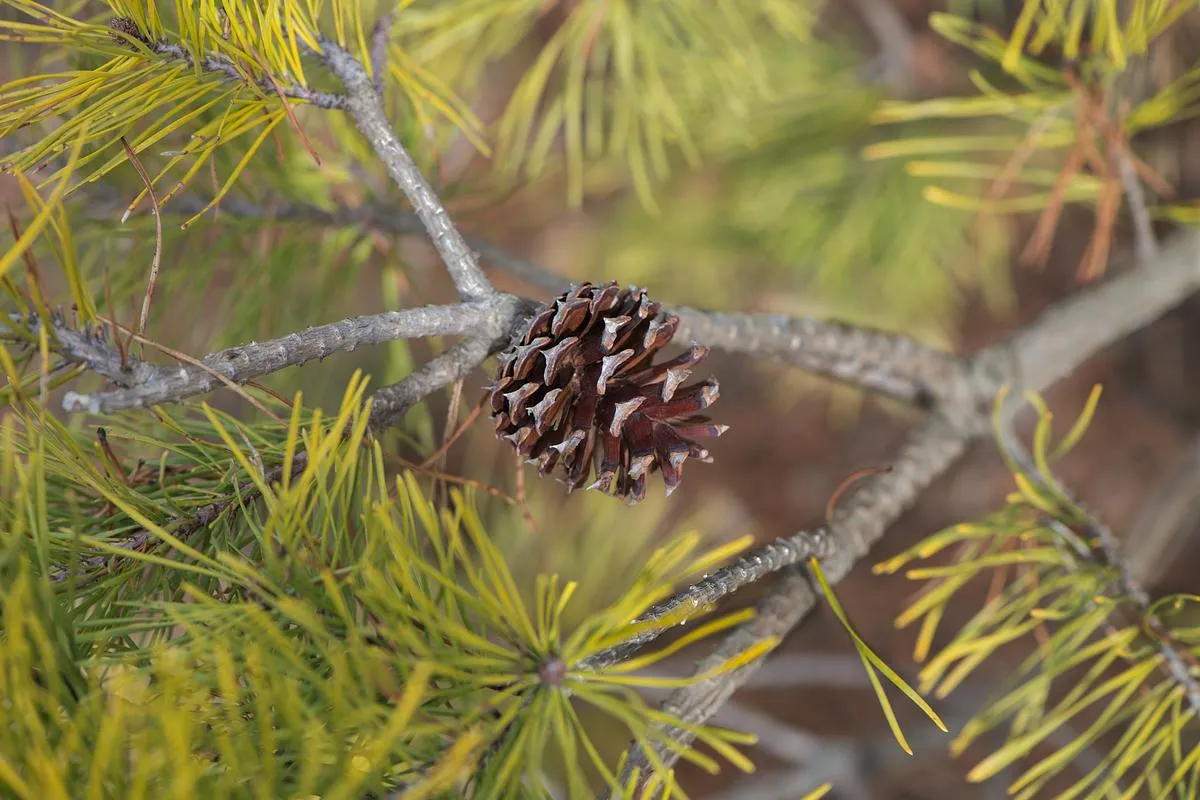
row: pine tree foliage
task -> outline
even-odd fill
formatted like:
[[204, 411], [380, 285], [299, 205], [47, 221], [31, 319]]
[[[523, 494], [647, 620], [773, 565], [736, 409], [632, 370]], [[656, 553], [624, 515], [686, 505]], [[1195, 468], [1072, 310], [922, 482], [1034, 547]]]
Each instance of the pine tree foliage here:
[[[186, 133], [186, 142], [168, 154], [152, 178], [164, 205], [208, 166], [217, 150], [237, 145], [231, 169], [224, 170], [212, 204], [225, 194], [279, 125], [289, 121], [302, 139], [305, 135], [292, 111], [292, 102], [328, 104], [330, 98], [310, 88], [303, 59], [324, 36], [372, 61], [360, 2], [287, 1], [268, 8], [256, 3], [179, 3], [167, 19], [155, 3], [112, 0], [106, 23], [73, 17], [36, 2], [8, 3], [31, 20], [0, 23], [0, 35], [4, 40], [49, 45], [52, 53], [70, 52], [66, 67], [10, 82], [0, 98], [0, 138], [53, 118], [64, 117], [66, 122], [9, 156], [9, 168], [29, 172], [80, 141], [88, 147], [79, 164], [81, 182], [98, 180], [128, 159], [119, 142], [124, 136], [134, 153], [161, 147], [175, 135]], [[472, 131], [471, 120], [445, 91], [421, 81], [424, 74], [405, 71], [403, 51], [396, 45], [387, 51], [388, 62], [378, 65], [401, 85], [407, 98], [422, 101], [406, 115], [428, 120], [432, 108], [462, 130]], [[130, 205], [141, 205], [150, 189], [144, 189]], [[48, 170], [52, 181], [62, 170]]]
[[[1196, 114], [1195, 71], [1162, 88], [1126, 87], [1150, 45], [1195, 4], [1165, 0], [1025, 0], [1008, 36], [991, 28], [985, 2], [955, 2], [932, 26], [981, 60], [969, 76], [979, 95], [894, 104], [865, 79], [848, 43], [812, 41], [818, 3], [771, 0], [697, 2], [249, 0], [48, 4], [5, 0], [0, 35], [25, 70], [0, 87], [0, 142], [28, 209], [9, 216], [13, 240], [0, 261], [0, 623], [0, 787], [18, 797], [52, 796], [522, 797], [683, 794], [660, 759], [650, 780], [624, 774], [623, 744], [675, 753], [704, 769], [749, 768], [743, 734], [686, 723], [647, 704], [638, 688], [680, 684], [641, 671], [746, 617], [720, 615], [647, 654], [596, 671], [579, 665], [643, 632], [633, 620], [678, 585], [732, 557], [746, 541], [708, 548], [696, 534], [652, 542], [606, 506], [583, 531], [531, 539], [521, 503], [491, 487], [405, 462], [366, 432], [366, 381], [355, 373], [295, 395], [296, 375], [238, 391], [239, 413], [197, 402], [105, 418], [101, 430], [49, 413], [59, 390], [99, 380], [62, 356], [55, 325], [146, 356], [169, 329], [195, 354], [358, 312], [363, 291], [388, 308], [415, 305], [425, 282], [380, 234], [399, 197], [346, 117], [318, 57], [326, 41], [347, 49], [373, 74], [406, 148], [466, 215], [500, 191], [547, 181], [572, 203], [619, 196], [602, 268], [684, 302], [742, 305], [763, 293], [758, 279], [813, 292], [804, 309], [941, 334], [965, 286], [1005, 299], [1003, 214], [1041, 212], [1026, 259], [1043, 257], [1065, 203], [1094, 206], [1097, 232], [1082, 274], [1104, 263], [1129, 169], [1155, 190], [1148, 214], [1194, 223], [1195, 206], [1176, 201], [1132, 150], [1137, 134]], [[954, 548], [954, 563], [908, 570], [930, 586], [899, 622], [918, 623], [922, 690], [944, 697], [1006, 644], [1033, 635], [1038, 644], [1009, 689], [957, 734], [957, 753], [1008, 723], [1007, 740], [971, 771], [973, 780], [989, 780], [1032, 753], [1041, 757], [1009, 788], [1025, 799], [1047, 790], [1085, 748], [1100, 744], [1109, 755], [1060, 797], [1194, 797], [1200, 785], [1194, 698], [1174, 673], [1199, 658], [1193, 597], [1133, 598], [1087, 512], [1059, 487], [1050, 468], [1081, 436], [1093, 406], [1055, 448], [1045, 412], [1029, 460], [1012, 459], [1017, 491], [995, 515], [939, 533], [880, 569], [890, 572]], [[937, 721], [937, 714], [859, 638], [825, 585], [903, 745], [881, 675]], [[932, 646], [947, 607], [978, 576], [995, 586], [985, 605], [945, 647]], [[144, 292], [148, 264], [162, 269], [148, 336], [113, 322]], [[398, 435], [422, 456], [437, 448], [431, 412], [415, 408]], [[408, 344], [392, 342], [373, 373], [385, 383], [414, 371]], [[470, 110], [515, 68], [499, 118], [484, 125]], [[777, 642], [767, 639], [691, 681], [725, 674], [766, 654]], [[1049, 735], [1085, 719], [1070, 745], [1043, 756]], [[663, 731], [692, 733], [702, 747], [682, 746]], [[735, 285], [718, 266], [743, 264]], [[557, 576], [588, 564], [579, 583]], [[489, 174], [469, 159], [493, 155]]]
[[[282, 3], [271, 16], [261, 4], [114, 2], [109, 12], [91, 16], [85, 7], [58, 9], [31, 2], [6, 3], [15, 19], [0, 19], [0, 38], [26, 56], [23, 74], [0, 90], [0, 137], [5, 143], [4, 169], [48, 193], [48, 206], [64, 198], [75, 230], [69, 248], [46, 248], [41, 255], [71, 259], [72, 287], [89, 287], [81, 308], [121, 312], [144, 292], [147, 265], [161, 252], [161, 291], [195, 298], [193, 325], [173, 312], [168, 318], [189, 333], [188, 349], [202, 352], [310, 324], [315, 316], [355, 313], [355, 273], [381, 249], [369, 230], [353, 225], [262, 224], [268, 210], [293, 201], [320, 210], [390, 197], [386, 181], [362, 179], [354, 167], [373, 158], [339, 113], [306, 114], [331, 96], [309, 86], [329, 78], [312, 68], [312, 49], [322, 36], [362, 52], [369, 34], [363, 27], [374, 9], [357, 2], [306, 2]], [[440, 140], [463, 134], [485, 149], [478, 123], [454, 96], [414, 63], [396, 41], [389, 41], [382, 67], [386, 97], [423, 166], [431, 164]], [[150, 176], [155, 191], [154, 202], [129, 161], [123, 140]], [[219, 318], [205, 311], [213, 284], [225, 285]], [[407, 357], [402, 344], [392, 348], [386, 371], [402, 374]], [[364, 277], [394, 286], [399, 266], [392, 257], [383, 276], [369, 269]], [[257, 221], [223, 210], [221, 201], [257, 210]], [[153, 206], [164, 211], [163, 240], [154, 238]], [[39, 242], [39, 225], [23, 230], [23, 245]], [[15, 249], [0, 264], [3, 273], [18, 263]], [[246, 269], [237, 256], [254, 253], [256, 269]], [[296, 265], [303, 260], [307, 281], [294, 281]], [[114, 236], [114, 223], [132, 216], [131, 223]], [[68, 158], [75, 147], [81, 151], [74, 164]], [[227, 193], [237, 185], [239, 204]], [[284, 383], [287, 394], [299, 387]]]
[[[957, 755], [992, 732], [1003, 731], [1004, 742], [968, 772], [969, 781], [990, 780], [1025, 758], [1033, 761], [1006, 788], [1020, 800], [1038, 797], [1090, 747], [1102, 748], [1102, 759], [1052, 796], [1059, 798], [1191, 798], [1200, 790], [1200, 745], [1195, 744], [1200, 701], [1180, 680], [1200, 659], [1200, 643], [1194, 625], [1197, 598], [1190, 595], [1166, 596], [1152, 603], [1131, 594], [1107, 548], [1106, 535], [1056, 480], [1051, 465], [1068, 454], [1084, 433], [1100, 396], [1097, 388], [1075, 426], [1054, 443], [1051, 414], [1038, 397], [1029, 397], [1039, 411], [1030, 460], [1006, 450], [1016, 487], [1004, 508], [982, 519], [950, 527], [876, 567], [881, 574], [905, 568], [908, 578], [925, 582], [918, 598], [896, 619], [899, 627], [920, 623], [915, 658], [922, 663], [921, 690], [941, 699], [962, 685], [1002, 647], [1032, 638], [1037, 644], [995, 696], [957, 735], [950, 748]], [[943, 646], [933, 646], [945, 613], [979, 577], [991, 586], [983, 606]], [[1050, 736], [1070, 730], [1069, 742], [1049, 743]], [[998, 423], [997, 436], [1002, 448], [1008, 446]]]
[[[82, 786], [93, 796], [137, 796], [163, 786], [182, 796], [354, 796], [387, 790], [421, 798], [454, 788], [479, 797], [543, 795], [543, 774], [562, 775], [573, 797], [586, 793], [590, 774], [615, 787], [617, 774], [582, 726], [580, 706], [611, 716], [639, 741], [657, 741], [654, 723], [680, 723], [645, 705], [635, 687], [673, 684], [636, 673], [694, 640], [739, 622], [746, 614], [720, 617], [666, 648], [610, 670], [579, 672], [573, 665], [629, 636], [629, 622], [679, 582], [725, 559], [747, 541], [697, 554], [695, 535], [678, 538], [652, 555], [618, 601], [562, 626], [575, 586], [547, 576], [523, 593], [480, 525], [471, 497], [454, 492], [450, 508], [433, 506], [411, 474], [389, 475], [379, 444], [363, 445], [365, 381], [352, 381], [337, 418], [293, 405], [284, 424], [245, 425], [206, 406], [172, 416], [160, 411], [154, 432], [138, 417], [113, 425], [98, 439], [68, 431], [33, 404], [21, 402], [5, 417], [1, 451], [4, 594], [0, 700], [7, 712], [0, 777], [18, 797], [71, 796]], [[239, 499], [212, 525], [185, 537], [173, 523], [230, 492]], [[701, 742], [745, 769], [749, 765], [736, 749], [747, 737], [718, 729], [699, 728]], [[307, 452], [305, 467], [272, 487], [263, 482], [263, 464], [291, 461]], [[732, 669], [772, 647], [768, 641], [721, 668]], [[712, 770], [717, 763], [696, 750], [686, 756]]]
[[561, 22], [518, 82], [497, 127], [498, 162], [505, 174], [538, 177], [555, 159], [559, 136], [562, 141], [569, 201], [579, 205], [585, 193], [584, 168], [615, 159], [625, 163], [642, 202], [654, 207], [654, 185], [670, 174], [671, 162], [681, 155], [694, 163], [699, 159], [696, 118], [711, 113], [745, 115], [754, 99], [769, 96], [777, 84], [770, 80], [769, 45], [780, 41], [793, 45], [807, 38], [815, 3], [780, 0], [721, 2], [705, 7], [681, 0], [647, 4], [620, 0], [609, 3], [531, 0], [503, 3], [481, 0], [417, 1], [398, 17], [397, 26], [415, 54], [466, 95], [475, 93], [488, 69], [518, 49], [547, 16], [561, 15]]
[[1092, 243], [1080, 266], [1081, 277], [1094, 278], [1102, 271], [1129, 174], [1135, 174], [1157, 194], [1147, 212], [1159, 218], [1194, 222], [1194, 204], [1173, 202], [1173, 188], [1137, 157], [1130, 142], [1139, 134], [1195, 115], [1199, 72], [1191, 69], [1159, 89], [1148, 83], [1141, 68], [1151, 45], [1193, 7], [1193, 3], [1140, 0], [1119, 7], [1116, 2], [1072, 2], [1068, 0], [1027, 0], [1007, 39], [990, 26], [951, 14], [934, 14], [929, 23], [939, 34], [979, 56], [985, 66], [969, 71], [977, 96], [886, 104], [874, 116], [880, 124], [942, 119], [960, 127], [961, 133], [948, 134], [944, 125], [936, 137], [905, 136], [867, 148], [868, 158], [904, 158], [909, 172], [927, 182], [924, 197], [939, 206], [989, 215], [1039, 211], [1040, 221], [1022, 256], [1030, 263], [1044, 264], [1063, 207], [1068, 203], [1094, 206], [1097, 221]]

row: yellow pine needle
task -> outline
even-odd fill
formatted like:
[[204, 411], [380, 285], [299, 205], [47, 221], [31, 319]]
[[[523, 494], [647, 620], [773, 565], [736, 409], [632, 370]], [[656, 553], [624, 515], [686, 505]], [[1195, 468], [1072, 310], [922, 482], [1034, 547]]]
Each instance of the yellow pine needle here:
[[[271, 115], [261, 131], [210, 202], [199, 212], [181, 224], [181, 228], [186, 229], [216, 205], [228, 192], [245, 169], [251, 159], [278, 124], [287, 118], [286, 112], [278, 111]], [[163, 198], [165, 203], [167, 198]]]
[[473, 755], [485, 741], [484, 735], [477, 729], [473, 729], [457, 739], [436, 764], [425, 780], [405, 792], [402, 797], [408, 800], [422, 800], [453, 787], [473, 766]]
[[[55, 210], [65, 194], [82, 150], [86, 135], [86, 125], [76, 140], [71, 150], [60, 181], [21, 235], [0, 257], [0, 277], [4, 276], [12, 266], [32, 245], [44, 228], [51, 220]], [[17, 176], [24, 186], [28, 181], [19, 171]]]
[[827, 782], [804, 795], [800, 800], [820, 800], [826, 796], [833, 788], [833, 784], [831, 782]]
[[1070, 452], [1078, 443], [1092, 422], [1103, 388], [1097, 383], [1092, 389], [1082, 411], [1069, 432], [1059, 443], [1049, 457], [1051, 463], [1059, 460]]
[[611, 684], [649, 688], [680, 688], [707, 681], [736, 670], [764, 656], [777, 646], [779, 642], [778, 637], [770, 637], [754, 644], [741, 653], [707, 670], [685, 678], [674, 678], [643, 676], [633, 676], [621, 674], [609, 674], [612, 670], [598, 673], [573, 673], [572, 677], [577, 680], [585, 680], [590, 683], [601, 684]]
[[727, 615], [700, 626], [666, 646], [646, 655], [630, 659], [605, 670], [605, 674], [618, 675], [647, 668], [671, 656], [694, 643], [721, 631], [726, 630], [753, 618], [755, 614], [755, 610], [751, 608]]
[[834, 614], [851, 637], [863, 663], [889, 725], [897, 741], [907, 753], [912, 754], [877, 674], [878, 670], [944, 732], [949, 730], [925, 700], [875, 654], [858, 635], [824, 575], [817, 558], [810, 558], [808, 564]]

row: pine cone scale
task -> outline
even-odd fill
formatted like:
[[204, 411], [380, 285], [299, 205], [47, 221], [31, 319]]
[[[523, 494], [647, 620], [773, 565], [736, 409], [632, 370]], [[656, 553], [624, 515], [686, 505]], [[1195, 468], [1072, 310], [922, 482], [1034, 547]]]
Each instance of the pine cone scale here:
[[545, 384], [552, 385], [559, 371], [568, 364], [574, 351], [579, 348], [581, 341], [578, 336], [572, 336], [563, 340], [555, 346], [543, 351], [543, 356], [545, 360], [545, 366], [543, 374], [543, 380]]

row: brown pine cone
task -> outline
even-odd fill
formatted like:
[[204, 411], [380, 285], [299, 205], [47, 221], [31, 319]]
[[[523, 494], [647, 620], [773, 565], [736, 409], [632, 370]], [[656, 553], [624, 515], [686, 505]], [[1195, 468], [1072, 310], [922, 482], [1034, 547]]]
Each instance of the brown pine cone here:
[[132, 19], [125, 17], [116, 17], [109, 20], [108, 26], [112, 32], [109, 37], [120, 46], [129, 46], [129, 41], [119, 34], [123, 34], [149, 46], [149, 40]]
[[681, 387], [708, 349], [696, 346], [677, 358], [654, 366], [653, 355], [672, 339], [680, 321], [634, 286], [624, 290], [614, 282], [602, 287], [586, 283], [565, 293], [534, 316], [525, 334], [499, 357], [499, 370], [490, 395], [491, 412], [500, 437], [512, 443], [544, 476], [559, 468], [569, 492], [584, 486], [595, 469], [597, 479], [588, 486], [636, 503], [645, 497], [647, 475], [660, 470], [669, 495], [680, 482], [683, 462], [689, 457], [710, 463], [711, 455], [696, 440], [719, 436], [728, 428], [696, 414], [717, 400], [719, 388], [715, 379]]

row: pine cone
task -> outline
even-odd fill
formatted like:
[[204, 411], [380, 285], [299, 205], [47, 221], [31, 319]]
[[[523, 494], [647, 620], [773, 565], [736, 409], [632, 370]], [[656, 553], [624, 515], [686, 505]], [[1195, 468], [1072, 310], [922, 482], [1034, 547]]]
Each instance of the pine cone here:
[[680, 386], [709, 349], [697, 346], [675, 359], [654, 366], [653, 355], [672, 339], [680, 322], [636, 287], [624, 289], [614, 282], [602, 287], [586, 283], [562, 295], [535, 315], [523, 336], [499, 357], [500, 368], [489, 398], [498, 436], [510, 442], [545, 476], [558, 468], [569, 492], [584, 486], [595, 469], [596, 479], [587, 488], [600, 490], [636, 503], [645, 497], [647, 475], [661, 470], [668, 495], [679, 485], [683, 463], [689, 457], [710, 463], [710, 453], [694, 440], [719, 436], [728, 428], [696, 414], [716, 401], [719, 391], [716, 379]]
[[108, 26], [112, 32], [109, 37], [117, 44], [121, 46], [129, 46], [129, 41], [119, 34], [123, 34], [149, 46], [149, 40], [132, 19], [125, 17], [116, 17], [109, 20]]

